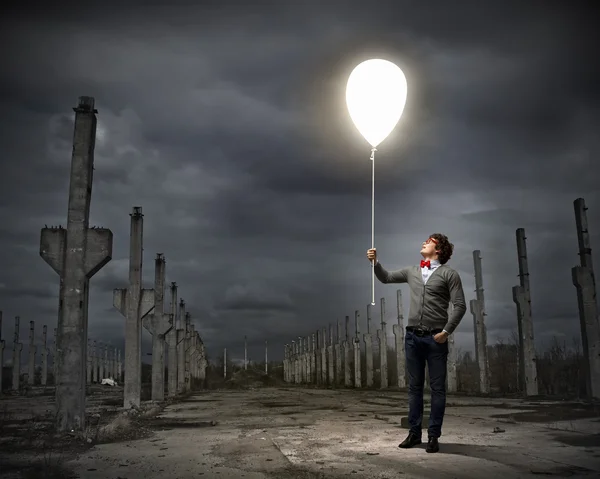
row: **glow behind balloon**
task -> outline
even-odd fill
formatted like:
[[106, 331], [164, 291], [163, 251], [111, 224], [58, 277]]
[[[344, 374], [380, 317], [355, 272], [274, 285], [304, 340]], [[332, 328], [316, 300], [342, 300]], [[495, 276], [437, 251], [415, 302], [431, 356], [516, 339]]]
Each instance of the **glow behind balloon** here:
[[353, 70], [348, 80], [346, 92], [346, 101], [350, 116], [358, 130], [374, 149], [392, 132], [400, 119], [405, 106], [407, 94], [407, 84], [405, 76], [400, 68], [391, 62], [380, 59], [372, 59], [361, 63]]

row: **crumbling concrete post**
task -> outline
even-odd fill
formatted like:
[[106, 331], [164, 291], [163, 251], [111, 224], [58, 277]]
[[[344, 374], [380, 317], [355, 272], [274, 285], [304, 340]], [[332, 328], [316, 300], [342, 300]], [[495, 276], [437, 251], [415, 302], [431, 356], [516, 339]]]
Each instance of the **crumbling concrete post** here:
[[[452, 393], [456, 393], [458, 388], [457, 373], [457, 351], [455, 345], [454, 338], [454, 334], [450, 334], [447, 340], [448, 344], [447, 376], [447, 392]], [[453, 310], [453, 306], [451, 303], [448, 308], [448, 316], [449, 318]]]
[[310, 335], [304, 338], [305, 349], [304, 350], [305, 374], [307, 384], [310, 384], [312, 380], [311, 361], [311, 339]]
[[168, 397], [174, 397], [177, 393], [177, 380], [178, 376], [177, 367], [178, 364], [177, 359], [177, 286], [175, 282], [171, 282], [170, 316], [171, 328], [165, 335], [168, 352]]
[[19, 316], [15, 316], [15, 325], [13, 345], [12, 373], [12, 391], [19, 391], [20, 387], [20, 377], [21, 363], [20, 365], [22, 347], [22, 343], [19, 342], [20, 318]]
[[328, 386], [327, 377], [327, 331], [325, 327], [323, 327], [322, 330], [321, 358], [321, 378], [323, 386]]
[[33, 386], [35, 383], [35, 363], [36, 351], [34, 330], [35, 322], [30, 320], [29, 344], [28, 359], [28, 385]]
[[164, 401], [165, 380], [164, 376], [165, 372], [165, 360], [164, 356], [165, 348], [165, 336], [173, 328], [173, 319], [172, 315], [164, 312], [164, 298], [166, 267], [166, 263], [163, 254], [157, 254], [155, 261], [154, 307], [151, 313], [146, 316], [143, 320], [143, 327], [152, 334], [152, 388], [151, 397], [152, 401]]
[[105, 377], [110, 378], [110, 371], [108, 355], [108, 345], [104, 345], [103, 350], [103, 361]]
[[126, 409], [140, 406], [141, 400], [141, 366], [142, 362], [141, 353], [142, 320], [150, 311], [154, 305], [154, 293], [152, 289], [142, 289], [143, 240], [143, 216], [141, 207], [133, 207], [130, 225], [129, 286], [124, 289], [115, 289], [113, 302], [114, 306], [126, 318], [125, 333], [125, 368], [124, 391], [124, 405]]
[[480, 393], [485, 394], [489, 393], [489, 386], [490, 382], [489, 373], [489, 367], [487, 349], [487, 335], [485, 323], [485, 318], [486, 314], [482, 273], [480, 250], [474, 250], [473, 255], [475, 276], [476, 294], [476, 299], [470, 301], [470, 307], [474, 322], [475, 349], [476, 361], [478, 365], [479, 375], [479, 387]]
[[245, 334], [244, 339], [244, 370], [247, 370], [248, 361], [247, 352], [247, 337]]
[[265, 340], [265, 375], [268, 375], [268, 340]]
[[395, 346], [397, 369], [397, 386], [400, 388], [406, 388], [406, 369], [404, 345], [404, 340], [403, 311], [402, 294], [401, 290], [397, 290], [397, 324], [392, 325], [395, 338]]
[[120, 382], [120, 378], [118, 378], [118, 368], [117, 364], [118, 364], [117, 352], [117, 348], [115, 346], [112, 351], [112, 377], [118, 382]]
[[96, 340], [95, 342], [95, 339], [92, 343], [90, 354], [91, 354], [92, 364], [92, 382], [94, 383], [98, 383], [99, 381], [98, 368], [98, 359], [97, 354], [98, 356]]
[[98, 343], [96, 347], [96, 354], [98, 362], [99, 378], [99, 382], [100, 382], [106, 377], [106, 373], [104, 369], [103, 350], [104, 346], [102, 343]]
[[96, 130], [96, 112], [93, 97], [80, 97], [76, 108], [69, 191], [67, 228], [45, 228], [41, 229], [40, 256], [60, 275], [59, 309], [57, 331], [57, 355], [54, 359], [57, 364], [56, 393], [57, 430], [62, 431], [85, 430], [85, 394], [88, 318], [89, 281], [112, 257], [112, 232], [104, 228], [90, 228], [89, 223]]
[[345, 387], [352, 387], [351, 364], [351, 350], [349, 334], [349, 316], [345, 316], [345, 341], [343, 342], [344, 356], [344, 383]]
[[380, 388], [385, 390], [388, 386], [388, 378], [387, 355], [387, 334], [385, 318], [386, 313], [385, 306], [385, 297], [380, 299], [381, 328], [378, 332], [378, 336], [380, 349]]
[[191, 342], [193, 334], [193, 326], [191, 323], [191, 314], [188, 312], [186, 312], [186, 336], [184, 341], [185, 347], [185, 384], [184, 389], [186, 392], [190, 391], [191, 383], [191, 357], [192, 349]]
[[572, 281], [576, 288], [578, 304], [584, 361], [584, 369], [587, 397], [591, 398], [600, 399], [600, 321], [596, 291], [596, 287], [592, 256], [591, 244], [584, 198], [579, 198], [574, 201], [574, 206], [578, 241], [580, 265], [572, 268]]
[[340, 386], [344, 384], [343, 380], [343, 376], [342, 345], [342, 341], [341, 326], [339, 318], [337, 321], [337, 331], [335, 347], [335, 376], [336, 384]]
[[358, 309], [355, 312], [355, 333], [353, 345], [354, 357], [354, 387], [358, 388], [362, 387], [361, 372], [361, 359], [359, 325], [359, 319], [360, 317]]
[[53, 337], [53, 378], [54, 386], [56, 386], [58, 382], [58, 366], [57, 353], [58, 355], [57, 346], [57, 328], [54, 328], [53, 331], [54, 336]]
[[284, 382], [289, 383], [289, 377], [288, 356], [288, 345], [284, 343], [284, 347], [283, 368], [283, 374]]
[[334, 366], [334, 357], [333, 334], [333, 326], [330, 322], [329, 329], [329, 339], [327, 348], [328, 354], [328, 384], [333, 387], [335, 387]]
[[371, 330], [372, 312], [372, 305], [369, 303], [367, 306], [367, 332], [363, 336], [364, 341], [365, 345], [365, 361], [366, 383], [367, 388], [373, 387], [373, 351]]
[[321, 367], [322, 359], [320, 351], [322, 340], [320, 331], [316, 329], [315, 336], [315, 365], [316, 369], [315, 374], [315, 384], [320, 385], [322, 381], [321, 371], [322, 365]]
[[310, 380], [312, 384], [318, 384], [318, 369], [317, 356], [318, 358], [317, 349], [317, 340], [318, 332], [316, 333], [312, 333], [311, 336], [312, 339], [311, 344], [310, 360], [311, 364], [311, 380]]
[[305, 346], [304, 339], [301, 335], [298, 338], [298, 347], [299, 351], [298, 352], [299, 356], [298, 360], [299, 368], [299, 382], [304, 383], [306, 379], [305, 374]]
[[538, 394], [538, 388], [536, 360], [530, 291], [530, 286], [528, 266], [526, 244], [525, 230], [519, 227], [516, 232], [520, 285], [513, 287], [513, 299], [516, 304], [517, 310], [517, 317], [519, 326], [520, 350], [520, 364], [522, 372], [521, 376], [524, 381], [526, 396], [534, 396]]
[[47, 335], [47, 326], [45, 325], [43, 326], [42, 343], [42, 353], [41, 351], [42, 356], [41, 377], [41, 385], [46, 387], [47, 383], [48, 361]]
[[223, 375], [224, 373], [224, 379], [228, 378], [227, 377], [227, 348], [224, 348], [223, 362], [224, 366]]
[[119, 379], [122, 383], [123, 377], [123, 365], [121, 355], [121, 350], [118, 350], [117, 355], [118, 355], [117, 370]]
[[0, 313], [0, 397], [2, 394], [3, 388], [2, 381], [4, 362], [3, 364], [4, 356], [5, 342], [2, 338], [2, 318], [3, 314], [1, 310]]
[[178, 394], [183, 392], [185, 387], [185, 340], [186, 336], [185, 321], [186, 316], [185, 307], [185, 301], [180, 298], [179, 309], [179, 316], [176, 327], [177, 327], [177, 373], [178, 371], [177, 380], [177, 392]]
[[302, 338], [298, 336], [298, 342], [296, 342], [296, 359], [295, 363], [296, 367], [296, 383], [301, 385], [302, 381], [302, 350], [301, 352], [302, 344]]
[[297, 383], [297, 368], [296, 363], [297, 365], [296, 352], [296, 345], [295, 340], [292, 340], [291, 343], [290, 353], [291, 375], [291, 382], [295, 384]]
[[90, 385], [92, 381], [92, 359], [93, 351], [89, 338], [88, 341], [87, 354], [86, 363], [87, 367], [86, 376], [86, 385]]

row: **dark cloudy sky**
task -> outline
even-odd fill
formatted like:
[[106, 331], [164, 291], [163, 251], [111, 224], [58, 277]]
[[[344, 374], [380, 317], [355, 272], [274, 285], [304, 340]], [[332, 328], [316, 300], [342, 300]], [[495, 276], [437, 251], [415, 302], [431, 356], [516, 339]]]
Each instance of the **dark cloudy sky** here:
[[[588, 206], [593, 248], [600, 248], [599, 137], [600, 77], [596, 12], [576, 1], [396, 2], [310, 2], [282, 1], [240, 2], [147, 2], [142, 8], [131, 2], [80, 2], [81, 7], [23, 5], [2, 10], [0, 32], [0, 307], [4, 313], [3, 337], [12, 342], [13, 317], [20, 314], [24, 341], [30, 319], [52, 328], [57, 324], [58, 277], [39, 256], [40, 227], [65, 223], [74, 108], [80, 95], [94, 96], [99, 111], [91, 223], [114, 231], [114, 259], [92, 279], [89, 337], [121, 345], [125, 321], [112, 306], [112, 289], [127, 286], [130, 208], [144, 207], [144, 287], [152, 287], [155, 253], [165, 253], [168, 281], [175, 281], [213, 358], [226, 346], [235, 359], [243, 356], [243, 336], [248, 335], [251, 358], [262, 358], [264, 340], [269, 339], [271, 358], [281, 358], [283, 343], [360, 310], [363, 330], [370, 290], [370, 268], [364, 254], [370, 243], [370, 150], [349, 119], [345, 104], [345, 85], [351, 69], [364, 58], [381, 57], [395, 61], [406, 74], [409, 91], [406, 109], [398, 127], [377, 151], [376, 244], [383, 264], [390, 269], [417, 263], [420, 243], [435, 231], [447, 234], [456, 247], [450, 265], [460, 272], [468, 300], [474, 295], [472, 250], [482, 250], [490, 341], [509, 336], [517, 321], [510, 288], [518, 282], [515, 228], [525, 227], [528, 240], [536, 341], [547, 344], [554, 334], [570, 342], [579, 336], [576, 297], [569, 269], [578, 262], [573, 200], [583, 196]], [[472, 317], [467, 313], [455, 336], [459, 347], [472, 350]], [[377, 285], [376, 296], [387, 299], [389, 331], [395, 319], [395, 286]], [[150, 352], [150, 335], [144, 331], [144, 353]]]

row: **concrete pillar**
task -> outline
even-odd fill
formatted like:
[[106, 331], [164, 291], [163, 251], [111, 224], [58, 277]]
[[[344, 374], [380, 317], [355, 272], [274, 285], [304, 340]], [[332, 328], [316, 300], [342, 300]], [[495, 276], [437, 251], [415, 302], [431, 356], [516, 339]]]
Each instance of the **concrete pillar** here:
[[92, 346], [90, 343], [89, 338], [88, 341], [87, 353], [86, 362], [86, 383], [87, 385], [91, 385], [92, 381], [92, 373], [93, 363], [92, 358], [94, 353], [93, 350]]
[[104, 368], [103, 353], [103, 347], [104, 347], [102, 343], [98, 343], [96, 347], [96, 352], [98, 363], [98, 367], [99, 383], [106, 377]]
[[185, 336], [186, 338], [185, 319], [186, 315], [185, 308], [185, 301], [180, 298], [179, 309], [179, 318], [176, 326], [177, 330], [177, 393], [179, 394], [183, 392], [185, 387]]
[[333, 387], [335, 387], [334, 364], [334, 357], [333, 334], [333, 326], [330, 322], [329, 329], [329, 339], [327, 348], [328, 358], [328, 384]]
[[244, 370], [247, 370], [247, 361], [248, 363], [247, 354], [247, 337], [245, 334], [244, 339]]
[[345, 387], [352, 387], [353, 383], [352, 381], [351, 368], [351, 356], [353, 347], [350, 345], [349, 330], [349, 316], [345, 316], [345, 339], [343, 343], [344, 355], [344, 383]]
[[321, 357], [321, 381], [323, 386], [327, 386], [328, 382], [327, 381], [327, 370], [328, 372], [327, 365], [327, 329], [322, 327], [322, 332], [321, 351], [320, 349]]
[[363, 336], [365, 347], [365, 363], [366, 381], [365, 383], [367, 388], [373, 387], [373, 350], [371, 330], [372, 312], [372, 306], [369, 302], [367, 305], [367, 332]]
[[90, 352], [92, 363], [92, 382], [95, 383], [99, 383], [98, 366], [97, 347], [95, 339], [92, 343]]
[[1, 310], [0, 311], [0, 397], [2, 394], [3, 388], [2, 379], [3, 373], [2, 375], [4, 365], [3, 360], [4, 360], [4, 356], [5, 342], [2, 338], [2, 318], [3, 314]]
[[120, 382], [120, 379], [118, 378], [117, 363], [117, 349], [118, 348], [114, 347], [111, 352], [112, 362], [112, 377], [113, 377], [115, 381]]
[[[45, 325], [43, 326], [42, 343], [42, 353], [41, 351], [42, 356], [41, 377], [41, 385], [46, 387], [47, 383], [48, 361], [47, 334], [47, 326]], [[0, 369], [1, 372], [1, 366]]]
[[175, 282], [171, 282], [170, 295], [170, 320], [172, 324], [172, 328], [167, 333], [165, 337], [168, 351], [168, 382], [168, 397], [174, 397], [177, 393], [177, 380], [178, 376], [177, 367], [178, 364], [177, 359], [177, 285]]
[[516, 232], [520, 285], [513, 287], [513, 299], [516, 304], [520, 344], [519, 345], [519, 351], [522, 380], [524, 384], [524, 391], [527, 396], [534, 396], [538, 394], [538, 388], [536, 360], [530, 291], [530, 285], [527, 256], [525, 232], [523, 228], [518, 228]]
[[298, 381], [301, 385], [305, 380], [304, 373], [304, 339], [302, 336], [298, 336]]
[[35, 361], [36, 351], [34, 329], [35, 325], [35, 321], [30, 321], [29, 341], [28, 360], [28, 385], [33, 386], [35, 383]]
[[20, 318], [19, 316], [15, 316], [15, 325], [13, 345], [12, 372], [12, 391], [19, 391], [20, 387], [20, 375], [21, 365], [20, 361], [21, 359], [22, 343], [19, 342]]
[[362, 387], [361, 370], [361, 359], [360, 342], [359, 319], [360, 318], [358, 309], [355, 312], [355, 334], [353, 343], [354, 361], [354, 387], [358, 388]]
[[322, 359], [320, 351], [322, 340], [320, 331], [316, 329], [315, 336], [315, 353], [314, 351], [315, 357], [315, 384], [319, 386], [322, 382], [322, 378], [321, 373], [322, 368], [321, 363], [322, 363]]
[[479, 389], [480, 393], [485, 394], [489, 393], [490, 378], [489, 377], [489, 368], [487, 346], [487, 335], [485, 323], [486, 310], [485, 305], [483, 282], [482, 277], [481, 256], [479, 250], [474, 250], [473, 255], [475, 276], [476, 294], [477, 298], [470, 301], [470, 308], [474, 321], [475, 353], [479, 374]]
[[184, 342], [185, 346], [185, 376], [184, 391], [190, 391], [191, 381], [191, 352], [192, 354], [191, 340], [193, 332], [193, 326], [191, 323], [191, 314], [187, 311], [185, 317], [186, 318], [185, 325], [185, 338]]
[[268, 340], [265, 340], [265, 374], [268, 375]]
[[580, 265], [572, 268], [572, 281], [576, 288], [583, 350], [586, 391], [588, 398], [600, 399], [600, 321], [597, 298], [590, 237], [585, 202], [583, 198], [579, 198], [574, 201], [574, 206], [578, 241]]
[[113, 303], [125, 318], [125, 367], [124, 390], [124, 408], [139, 407], [141, 402], [141, 366], [142, 362], [141, 353], [142, 320], [151, 310], [154, 305], [154, 290], [142, 288], [143, 238], [143, 216], [141, 207], [132, 207], [130, 227], [129, 286], [123, 289], [115, 289]]
[[310, 345], [309, 343], [310, 351], [309, 358], [311, 366], [311, 376], [309, 380], [310, 384], [316, 384], [317, 382], [317, 334], [313, 332], [309, 337]]
[[223, 372], [225, 380], [227, 377], [227, 350], [228, 349], [224, 348], [224, 361], [223, 359], [224, 368]]
[[393, 324], [393, 333], [395, 337], [395, 346], [397, 370], [397, 386], [400, 388], [405, 388], [407, 383], [406, 378], [405, 347], [404, 341], [405, 337], [403, 322], [403, 311], [402, 294], [401, 290], [397, 290], [397, 324]]
[[385, 318], [386, 313], [385, 304], [385, 297], [380, 299], [381, 328], [378, 332], [378, 336], [380, 349], [380, 388], [385, 390], [388, 386], [388, 378], [387, 355], [387, 334]]
[[54, 386], [56, 386], [58, 382], [58, 366], [57, 353], [58, 355], [57, 346], [57, 328], [54, 328], [53, 331], [54, 336], [53, 337], [53, 376]]
[[290, 357], [291, 367], [291, 382], [295, 384], [296, 382], [297, 384], [297, 365], [296, 348], [296, 344], [295, 340], [292, 340], [291, 343]]
[[[454, 334], [451, 334], [448, 338], [448, 349], [447, 372], [447, 392], [452, 393], [456, 393], [458, 389], [457, 372], [457, 351], [455, 345], [454, 338]], [[453, 309], [453, 305], [451, 303], [448, 308], [448, 316], [450, 317]], [[425, 369], [428, 371], [428, 368]]]
[[335, 349], [335, 379], [337, 385], [344, 385], [343, 376], [343, 372], [342, 349], [342, 341], [341, 326], [339, 318], [337, 321], [337, 331]]
[[162, 254], [157, 254], [155, 261], [154, 307], [151, 313], [146, 316], [143, 320], [143, 327], [150, 332], [152, 336], [152, 374], [151, 399], [154, 401], [164, 401], [165, 379], [165, 360], [164, 356], [165, 348], [165, 336], [172, 328], [172, 315], [164, 312], [164, 298], [166, 267], [166, 262]]
[[284, 344], [284, 355], [282, 363], [283, 369], [283, 379], [287, 384], [288, 380], [287, 373], [288, 373], [287, 362], [287, 344]]
[[96, 112], [93, 97], [80, 97], [76, 108], [69, 191], [67, 228], [45, 228], [41, 229], [40, 256], [60, 275], [59, 309], [57, 331], [57, 358], [56, 417], [58, 431], [85, 430], [85, 393], [88, 317], [89, 280], [112, 258], [112, 232], [104, 228], [90, 228], [89, 223], [96, 129]]
[[123, 364], [121, 354], [121, 350], [118, 350], [117, 353], [118, 357], [117, 362], [117, 367], [118, 377], [121, 382], [123, 381]]

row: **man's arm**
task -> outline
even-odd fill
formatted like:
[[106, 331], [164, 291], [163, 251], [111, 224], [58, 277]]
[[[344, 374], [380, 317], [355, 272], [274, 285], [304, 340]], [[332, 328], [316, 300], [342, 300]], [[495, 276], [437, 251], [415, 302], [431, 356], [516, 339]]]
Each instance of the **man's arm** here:
[[443, 330], [449, 334], [452, 334], [462, 319], [466, 312], [466, 304], [461, 279], [457, 272], [453, 271], [448, 278], [448, 284], [450, 295], [450, 301], [453, 306], [452, 312], [448, 321], [444, 327]]
[[408, 283], [408, 268], [404, 268], [396, 271], [389, 272], [383, 268], [379, 262], [377, 261], [374, 267], [374, 272], [379, 281], [385, 284], [390, 283]]

